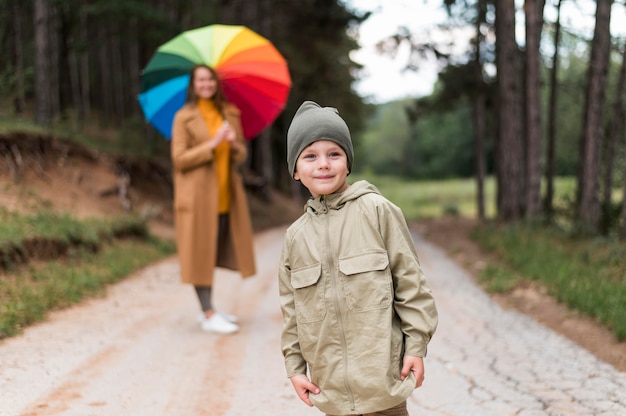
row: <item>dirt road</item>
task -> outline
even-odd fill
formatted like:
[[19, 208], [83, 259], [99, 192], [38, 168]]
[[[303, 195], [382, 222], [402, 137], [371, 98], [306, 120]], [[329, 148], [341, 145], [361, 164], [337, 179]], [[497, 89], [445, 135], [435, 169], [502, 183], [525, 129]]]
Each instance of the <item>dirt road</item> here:
[[[51, 315], [49, 321], [27, 329], [23, 335], [0, 342], [0, 416], [35, 415], [96, 415], [167, 416], [320, 415], [318, 410], [305, 407], [296, 397], [284, 373], [279, 345], [281, 321], [277, 292], [276, 270], [284, 229], [274, 229], [258, 235], [255, 242], [259, 274], [243, 282], [235, 273], [219, 272], [215, 287], [217, 306], [241, 317], [241, 331], [235, 335], [219, 336], [201, 332], [195, 319], [199, 310], [192, 287], [179, 283], [177, 259], [172, 258], [155, 265], [110, 288], [107, 296]], [[411, 396], [408, 407], [413, 415], [607, 415], [626, 414], [626, 376], [570, 342], [522, 315], [502, 309], [472, 283], [469, 277], [437, 248], [417, 238], [418, 252], [433, 288], [440, 312], [440, 325], [426, 360], [426, 384]]]
[[192, 287], [179, 283], [177, 258], [164, 261], [110, 288], [107, 298], [89, 301], [80, 306], [52, 314], [48, 322], [27, 329], [23, 335], [0, 343], [0, 415], [238, 415], [270, 402], [278, 408], [303, 410], [296, 401], [284, 373], [278, 338], [281, 322], [277, 299], [276, 274], [277, 258], [282, 242], [282, 229], [259, 235], [256, 242], [258, 275], [243, 282], [236, 274], [222, 271], [217, 275], [215, 289], [217, 307], [237, 314], [241, 320], [241, 332], [231, 336], [218, 336], [200, 331], [196, 318], [199, 311]]

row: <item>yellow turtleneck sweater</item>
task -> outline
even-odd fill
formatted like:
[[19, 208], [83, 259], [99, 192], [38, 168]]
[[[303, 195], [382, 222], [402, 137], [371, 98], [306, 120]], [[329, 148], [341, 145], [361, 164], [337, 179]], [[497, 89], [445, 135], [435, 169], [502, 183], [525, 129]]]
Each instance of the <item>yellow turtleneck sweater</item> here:
[[[224, 140], [214, 150], [214, 162], [218, 180], [218, 212], [221, 214], [229, 212], [231, 195], [230, 192], [230, 143]], [[223, 122], [223, 118], [212, 100], [203, 99], [199, 99], [197, 103], [200, 112], [208, 128], [210, 135], [213, 137]]]

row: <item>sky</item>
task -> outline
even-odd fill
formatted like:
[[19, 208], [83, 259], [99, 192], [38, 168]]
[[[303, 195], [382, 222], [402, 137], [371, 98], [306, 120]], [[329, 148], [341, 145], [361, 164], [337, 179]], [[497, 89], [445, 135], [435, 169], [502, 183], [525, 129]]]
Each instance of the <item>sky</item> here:
[[[407, 97], [417, 97], [431, 94], [437, 78], [437, 66], [432, 62], [424, 62], [419, 72], [403, 71], [408, 59], [408, 48], [401, 48], [395, 58], [378, 54], [374, 48], [377, 42], [395, 33], [400, 26], [407, 26], [413, 33], [423, 37], [430, 31], [431, 35], [436, 24], [445, 21], [447, 17], [445, 11], [441, 6], [443, 0], [343, 0], [347, 7], [358, 12], [373, 11], [372, 15], [360, 26], [358, 42], [361, 48], [351, 53], [351, 58], [364, 66], [363, 78], [353, 86], [359, 95], [366, 97], [366, 101], [374, 103], [382, 103]], [[579, 2], [566, 2], [562, 4], [578, 4], [575, 8], [570, 7], [562, 12], [562, 24], [578, 28], [592, 36], [596, 1], [583, 0]], [[614, 4], [612, 12], [611, 31], [613, 35], [626, 36], [626, 8], [620, 5]], [[554, 20], [555, 13], [551, 13], [550, 7], [545, 8], [546, 19]], [[522, 24], [518, 32], [518, 41], [523, 43], [524, 30]], [[523, 14], [516, 20], [523, 23]], [[521, 7], [523, 0], [515, 0]], [[457, 36], [457, 40], [467, 36]]]
[[381, 103], [396, 99], [426, 95], [430, 94], [437, 77], [436, 67], [433, 63], [427, 64], [418, 72], [402, 71], [407, 62], [408, 56], [408, 48], [401, 48], [395, 58], [380, 55], [375, 49], [376, 43], [382, 39], [395, 33], [400, 26], [406, 26], [416, 34], [421, 30], [433, 27], [436, 22], [442, 22], [445, 18], [445, 12], [420, 0], [345, 0], [345, 4], [351, 9], [358, 11], [373, 11], [372, 15], [361, 25], [359, 32], [359, 43], [361, 47], [350, 56], [354, 61], [365, 66], [362, 80], [355, 84], [356, 91], [363, 97], [369, 97], [368, 102]]

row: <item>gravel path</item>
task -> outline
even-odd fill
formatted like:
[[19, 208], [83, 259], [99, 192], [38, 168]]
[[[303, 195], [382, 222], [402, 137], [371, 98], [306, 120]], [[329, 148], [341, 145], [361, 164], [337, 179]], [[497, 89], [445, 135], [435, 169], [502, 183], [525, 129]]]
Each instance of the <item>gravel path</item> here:
[[[298, 400], [284, 374], [279, 344], [281, 321], [277, 292], [276, 270], [284, 229], [274, 229], [256, 236], [258, 275], [243, 282], [235, 273], [219, 272], [216, 281], [217, 306], [241, 317], [241, 332], [231, 336], [219, 336], [201, 332], [196, 321], [197, 303], [192, 287], [179, 283], [177, 259], [171, 258], [154, 265], [110, 288], [105, 298], [87, 301], [79, 306], [51, 314], [47, 322], [28, 328], [23, 335], [0, 342], [0, 416], [37, 415], [98, 415], [167, 416], [321, 415], [316, 409], [307, 407]], [[433, 289], [440, 313], [440, 324], [426, 360], [426, 382], [408, 400], [412, 415], [506, 416], [511, 415], [626, 415], [626, 376], [566, 339], [550, 331], [523, 315], [502, 309], [478, 288], [467, 274], [440, 250], [416, 237], [418, 252]]]
[[626, 415], [626, 374], [605, 363], [567, 339], [545, 328], [525, 315], [503, 309], [474, 284], [471, 278], [439, 249], [415, 236], [419, 255], [434, 292], [440, 314], [440, 325], [429, 347], [425, 386], [414, 393], [410, 402], [417, 415], [461, 415], [500, 416], [507, 415], [534, 416], [544, 415], [609, 416]]

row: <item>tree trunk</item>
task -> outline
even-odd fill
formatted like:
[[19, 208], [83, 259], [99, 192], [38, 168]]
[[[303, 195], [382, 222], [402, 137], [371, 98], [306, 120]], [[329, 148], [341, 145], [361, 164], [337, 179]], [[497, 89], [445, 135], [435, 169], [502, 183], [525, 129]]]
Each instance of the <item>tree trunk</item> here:
[[[85, 49], [81, 47], [79, 56], [80, 74], [80, 89], [81, 95], [79, 113], [79, 119], [82, 121], [91, 115], [91, 89], [89, 63], [89, 55]], [[82, 44], [88, 44], [89, 40], [89, 33], [87, 27], [87, 15], [85, 11], [81, 9], [79, 19], [79, 38]]]
[[15, 71], [16, 85], [16, 91], [14, 99], [14, 109], [16, 114], [20, 114], [24, 112], [25, 108], [25, 91], [24, 68], [23, 56], [22, 35], [22, 19], [20, 7], [18, 3], [14, 3], [12, 9], [12, 18], [14, 23], [13, 28], [13, 59]]
[[[68, 52], [68, 62], [67, 64], [69, 69], [70, 87], [72, 99], [72, 104], [75, 110], [79, 111], [81, 104], [80, 99], [81, 95], [80, 91], [79, 70], [77, 57], [73, 46], [73, 42], [70, 40], [70, 49]], [[82, 122], [82, 120], [79, 116], [77, 121]]]
[[[69, 83], [70, 93], [72, 100], [72, 106], [78, 116], [80, 113], [81, 104], [80, 100], [81, 96], [80, 89], [80, 80], [79, 67], [76, 49], [77, 49], [76, 32], [72, 32], [67, 35], [67, 65], [69, 77]], [[64, 13], [69, 15], [72, 12], [69, 4], [63, 5]], [[82, 118], [79, 115], [77, 118], [79, 125], [83, 122]]]
[[541, 153], [542, 131], [540, 85], [540, 40], [542, 31], [544, 0], [525, 0], [526, 30], [526, 57], [525, 74], [526, 86], [525, 90], [526, 96], [525, 104], [526, 130], [526, 169], [525, 194], [526, 198], [525, 205], [527, 218], [532, 218], [539, 214], [541, 210], [540, 190], [541, 186]]
[[521, 185], [523, 156], [520, 131], [519, 69], [518, 62], [519, 53], [515, 39], [515, 5], [514, 0], [496, 0], [496, 59], [498, 86], [497, 85], [498, 113], [496, 147], [496, 156], [498, 219], [505, 222], [521, 219], [522, 207]]
[[98, 26], [98, 40], [99, 50], [100, 86], [99, 97], [101, 116], [101, 124], [103, 127], [107, 127], [111, 119], [112, 104], [113, 100], [111, 91], [112, 85], [110, 74], [110, 65], [108, 52], [110, 48], [109, 34], [105, 25]]
[[[621, 235], [623, 241], [626, 241], [626, 165], [625, 163], [624, 169], [623, 182], [622, 205], [622, 231]], [[626, 161], [626, 146], [624, 146], [624, 158]]]
[[583, 114], [583, 131], [580, 143], [579, 166], [577, 189], [577, 223], [583, 230], [592, 231], [597, 231], [600, 212], [598, 183], [599, 179], [599, 158], [602, 124], [602, 111], [604, 102], [609, 61], [610, 47], [610, 21], [612, 0], [597, 0], [596, 21], [591, 49], [585, 104]]
[[51, 70], [50, 51], [49, 23], [50, 7], [48, 1], [44, 0], [34, 0], [35, 47], [35, 122], [38, 124], [49, 126], [52, 119], [52, 106], [51, 99], [52, 95], [50, 77]]
[[486, 174], [484, 142], [485, 128], [485, 97], [481, 92], [475, 95], [474, 104], [474, 121], [475, 143], [475, 159], [477, 192], [476, 196], [477, 208], [477, 216], [480, 221], [484, 221], [486, 217], [485, 206], [485, 200], [484, 183]]
[[[237, 0], [231, 2], [227, 8], [221, 8], [223, 20], [227, 22], [243, 24], [266, 38], [271, 38], [272, 22], [271, 8], [272, 8], [271, 0], [254, 1], [246, 0]], [[250, 148], [249, 165], [251, 169], [257, 175], [262, 178], [262, 183], [261, 194], [267, 201], [271, 197], [268, 186], [269, 184], [273, 183], [273, 175], [272, 138], [271, 129], [269, 128], [262, 132], [251, 144]]]
[[484, 38], [481, 32], [481, 27], [484, 21], [486, 7], [485, 2], [481, 0], [477, 4], [476, 39], [474, 63], [474, 67], [476, 82], [476, 90], [474, 96], [473, 110], [474, 120], [474, 135], [476, 182], [477, 190], [476, 194], [477, 216], [480, 221], [484, 221], [486, 217], [485, 208], [484, 183], [486, 174], [484, 142], [485, 130], [485, 99], [483, 75], [483, 68], [481, 58], [481, 45]]
[[50, 54], [49, 59], [50, 65], [49, 69], [50, 73], [49, 77], [50, 87], [51, 116], [53, 118], [57, 116], [61, 113], [61, 104], [60, 71], [61, 65], [60, 36], [60, 15], [58, 10], [52, 2], [48, 2], [52, 4], [49, 9], [49, 23], [48, 27], [49, 31], [49, 43], [50, 47], [49, 52]]
[[140, 72], [139, 51], [139, 41], [137, 37], [137, 28], [138, 26], [136, 18], [132, 18], [130, 22], [128, 34], [129, 39], [127, 43], [129, 50], [128, 68], [130, 68], [130, 77], [129, 82], [131, 94], [130, 109], [130, 113], [132, 117], [141, 117], [140, 107], [137, 100], [140, 92], [140, 77], [139, 70]]
[[122, 63], [122, 49], [126, 47], [126, 42], [122, 43], [120, 40], [120, 33], [121, 29], [118, 24], [117, 31], [109, 38], [111, 47], [110, 54], [110, 64], [109, 73], [111, 74], [110, 78], [112, 83], [111, 88], [112, 97], [114, 105], [112, 109], [112, 114], [115, 127], [120, 127], [125, 114], [125, 101], [126, 92], [124, 88], [123, 75], [125, 72]]
[[624, 88], [626, 83], [626, 45], [622, 53], [622, 65], [619, 74], [617, 87], [615, 93], [612, 117], [609, 132], [606, 141], [606, 145], [604, 169], [603, 193], [602, 206], [603, 206], [602, 233], [607, 234], [609, 230], [612, 219], [612, 193], [613, 185], [614, 165], [616, 148], [619, 137], [623, 135], [624, 127], [624, 117], [625, 115], [623, 103]]
[[409, 131], [408, 140], [406, 140], [400, 150], [401, 154], [400, 167], [401, 176], [406, 177], [411, 177], [417, 174], [416, 166], [420, 166], [420, 159], [419, 152], [414, 152], [414, 149], [419, 146], [419, 131], [418, 127], [420, 116], [420, 110], [417, 102], [415, 100], [411, 105], [405, 106], [405, 114], [406, 114], [409, 126]]
[[546, 194], [544, 202], [544, 209], [547, 220], [552, 222], [553, 216], [554, 182], [555, 164], [556, 123], [557, 119], [557, 104], [559, 56], [561, 25], [560, 20], [560, 16], [562, 0], [558, 0], [557, 7], [557, 15], [555, 25], [554, 46], [554, 50], [550, 75], [550, 90], [548, 120], [548, 130], [546, 160], [546, 170], [545, 174], [546, 184]]

